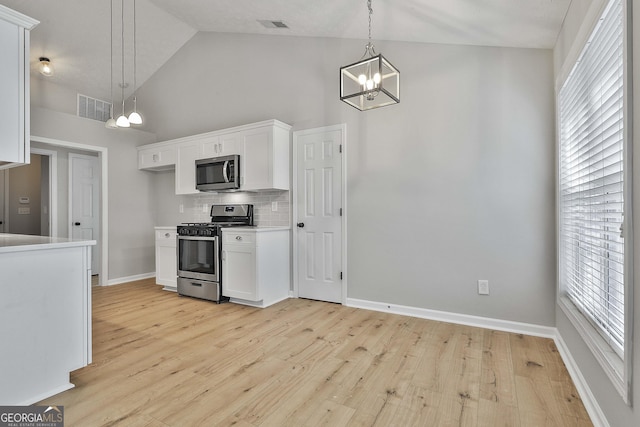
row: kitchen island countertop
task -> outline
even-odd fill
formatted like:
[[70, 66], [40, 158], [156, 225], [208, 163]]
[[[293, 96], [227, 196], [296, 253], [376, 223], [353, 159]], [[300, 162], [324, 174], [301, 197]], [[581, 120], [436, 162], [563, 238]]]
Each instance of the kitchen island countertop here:
[[12, 234], [0, 233], [0, 253], [47, 249], [70, 247], [88, 246], [97, 244], [95, 240], [79, 240], [60, 237], [39, 236], [33, 235]]

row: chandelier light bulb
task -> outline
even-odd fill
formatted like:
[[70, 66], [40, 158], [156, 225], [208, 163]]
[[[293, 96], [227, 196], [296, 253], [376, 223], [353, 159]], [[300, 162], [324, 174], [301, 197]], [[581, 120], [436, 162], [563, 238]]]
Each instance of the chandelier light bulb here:
[[359, 84], [364, 86], [366, 84], [366, 80], [367, 80], [365, 75], [364, 74], [360, 74], [358, 77]]
[[375, 81], [376, 87], [381, 81], [381, 77], [379, 73], [375, 73], [374, 78], [373, 76], [374, 83]]
[[366, 81], [366, 89], [368, 90], [372, 90], [374, 86], [374, 81], [370, 79]]

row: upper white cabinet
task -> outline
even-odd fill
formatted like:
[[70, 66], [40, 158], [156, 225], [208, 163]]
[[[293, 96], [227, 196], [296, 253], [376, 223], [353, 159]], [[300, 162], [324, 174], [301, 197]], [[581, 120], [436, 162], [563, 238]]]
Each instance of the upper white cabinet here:
[[138, 169], [161, 171], [164, 170], [170, 170], [175, 168], [176, 162], [177, 150], [174, 145], [160, 145], [149, 148], [140, 147], [138, 150]]
[[8, 167], [17, 164], [30, 163], [30, 130], [29, 115], [30, 111], [29, 78], [29, 31], [40, 22], [0, 5], [0, 70], [0, 123], [0, 167]]
[[242, 150], [240, 154], [241, 190], [248, 191], [253, 191], [267, 189], [277, 189], [286, 190], [290, 189], [289, 180], [290, 171], [289, 164], [289, 143], [290, 127], [284, 128], [277, 126], [266, 126], [244, 131], [242, 137]]
[[231, 155], [240, 155], [240, 191], [254, 191], [274, 189], [288, 190], [290, 186], [290, 126], [276, 120], [270, 120], [251, 124], [138, 147], [138, 159], [139, 169], [148, 170], [164, 170], [176, 168], [175, 180], [176, 194], [195, 194], [200, 193], [195, 187], [195, 160]]

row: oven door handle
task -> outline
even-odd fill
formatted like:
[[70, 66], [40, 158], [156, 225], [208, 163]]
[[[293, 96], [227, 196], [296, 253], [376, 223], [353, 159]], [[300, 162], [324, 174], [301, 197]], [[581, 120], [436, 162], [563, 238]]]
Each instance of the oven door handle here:
[[229, 165], [229, 161], [227, 159], [224, 163], [223, 168], [223, 176], [225, 183], [229, 183], [228, 170]]
[[215, 236], [210, 237], [196, 236], [178, 236], [178, 240], [199, 240], [214, 241], [219, 237]]

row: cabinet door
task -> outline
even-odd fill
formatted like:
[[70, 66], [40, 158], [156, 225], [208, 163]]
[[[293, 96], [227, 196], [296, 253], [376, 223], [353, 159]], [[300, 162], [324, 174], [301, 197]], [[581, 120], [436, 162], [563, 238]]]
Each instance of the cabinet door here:
[[257, 285], [256, 274], [256, 258], [255, 245], [226, 245], [223, 252], [222, 283], [222, 294], [229, 297], [242, 299], [252, 301], [259, 301], [262, 299]]
[[241, 182], [241, 190], [247, 191], [272, 188], [273, 166], [272, 155], [273, 157], [272, 142], [272, 127], [262, 129], [258, 129], [244, 132], [243, 137], [243, 152], [241, 158], [241, 173], [244, 179]]
[[200, 192], [195, 187], [195, 161], [201, 156], [201, 144], [194, 142], [178, 146], [178, 156], [176, 164], [176, 173], [175, 177], [176, 181], [176, 194], [195, 194]]
[[28, 141], [28, 137], [25, 133], [25, 115], [29, 110], [28, 104], [29, 100], [25, 98], [25, 78], [25, 61], [24, 30], [17, 25], [0, 19], [0, 62], [0, 118], [0, 165], [4, 162], [13, 162], [22, 163], [29, 162], [29, 154], [25, 146]]
[[241, 140], [242, 136], [242, 132], [234, 132], [229, 134], [223, 135], [220, 136], [221, 154], [224, 155], [231, 155], [242, 154], [242, 142]]
[[142, 149], [139, 152], [139, 161], [138, 168], [142, 170], [146, 169], [149, 170], [167, 170], [175, 167], [176, 161], [176, 147], [164, 147], [166, 148]]
[[204, 159], [209, 158], [216, 157], [221, 155], [222, 148], [219, 137], [207, 137], [201, 142], [202, 146], [202, 153], [199, 157]]

